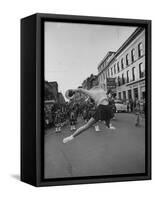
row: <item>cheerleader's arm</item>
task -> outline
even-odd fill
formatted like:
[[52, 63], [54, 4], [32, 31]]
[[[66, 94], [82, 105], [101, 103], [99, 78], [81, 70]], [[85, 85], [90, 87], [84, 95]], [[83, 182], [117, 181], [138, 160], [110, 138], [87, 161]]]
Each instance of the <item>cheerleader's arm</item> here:
[[81, 88], [79, 88], [75, 91], [80, 92], [91, 97], [93, 100], [94, 98], [91, 92], [88, 90]]

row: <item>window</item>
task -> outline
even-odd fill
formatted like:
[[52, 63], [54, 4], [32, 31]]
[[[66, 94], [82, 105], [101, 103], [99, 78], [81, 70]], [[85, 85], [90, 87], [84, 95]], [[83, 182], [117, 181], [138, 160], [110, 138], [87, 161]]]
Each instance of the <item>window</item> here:
[[131, 90], [128, 90], [128, 98], [129, 100], [132, 99], [132, 94]]
[[139, 66], [139, 78], [141, 78], [145, 77], [145, 70], [143, 64], [144, 63], [140, 63]]
[[107, 69], [106, 76], [108, 79], [108, 71]]
[[111, 68], [111, 76], [113, 76], [113, 68]]
[[123, 100], [126, 100], [126, 91], [123, 91]]
[[119, 98], [121, 101], [121, 92], [119, 92]]
[[132, 81], [136, 80], [135, 79], [135, 67], [133, 67], [132, 70]]
[[102, 74], [100, 74], [100, 80], [102, 83]]
[[121, 67], [123, 70], [124, 66], [124, 61], [122, 57], [121, 62]]
[[122, 84], [125, 84], [124, 72], [123, 74], [122, 72]]
[[107, 79], [107, 72], [105, 72], [105, 79]]
[[143, 47], [142, 43], [139, 43], [138, 46], [138, 55], [140, 58], [143, 54]]
[[126, 64], [128, 67], [129, 63], [129, 54], [127, 54], [126, 57]]
[[104, 73], [102, 73], [102, 83], [104, 80]]
[[105, 74], [103, 72], [103, 80], [105, 80]]
[[119, 66], [119, 62], [117, 62], [117, 71], [119, 72], [120, 71]]
[[129, 83], [129, 69], [127, 72], [127, 83]]
[[110, 77], [110, 70], [108, 68], [108, 77]]
[[132, 49], [131, 54], [131, 59], [133, 63], [135, 60], [135, 49]]
[[134, 99], [138, 99], [138, 88], [134, 88], [133, 92], [134, 94]]
[[119, 75], [118, 77], [118, 86], [122, 85], [121, 84], [121, 81]]
[[116, 63], [114, 66], [114, 74], [116, 74]]

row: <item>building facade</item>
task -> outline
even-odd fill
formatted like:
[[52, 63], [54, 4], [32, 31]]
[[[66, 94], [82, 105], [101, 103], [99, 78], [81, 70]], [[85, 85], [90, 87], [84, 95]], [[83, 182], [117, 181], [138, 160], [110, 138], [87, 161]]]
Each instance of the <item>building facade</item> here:
[[113, 52], [109, 54], [109, 52], [99, 65], [98, 70], [98, 75], [99, 85], [105, 89], [107, 88], [107, 78], [115, 78], [116, 86], [115, 90], [113, 91], [115, 92], [118, 99], [126, 100], [127, 99], [134, 99], [132, 100], [138, 99], [145, 98], [145, 29], [141, 28], [137, 28], [134, 32], [124, 43], [116, 52]]
[[95, 86], [99, 84], [98, 81], [98, 76], [96, 75], [91, 74], [90, 77], [89, 77], [83, 81], [82, 86], [84, 89], [88, 89], [88, 90]]
[[64, 104], [65, 102], [65, 101], [64, 97], [62, 93], [58, 91], [58, 83], [56, 82], [51, 82], [45, 81], [44, 86], [45, 87], [44, 92], [45, 90], [44, 99], [47, 100], [53, 100], [53, 102], [61, 104]]
[[102, 88], [106, 90], [107, 88], [107, 78], [110, 77], [110, 72], [108, 68], [107, 70], [107, 66], [110, 60], [112, 59], [115, 54], [115, 52], [113, 52], [109, 51], [106, 55], [101, 62], [98, 67], [98, 80], [99, 84]]
[[45, 81], [44, 86], [44, 99], [46, 100], [50, 100], [57, 101], [58, 97], [58, 86], [57, 82], [51, 82]]

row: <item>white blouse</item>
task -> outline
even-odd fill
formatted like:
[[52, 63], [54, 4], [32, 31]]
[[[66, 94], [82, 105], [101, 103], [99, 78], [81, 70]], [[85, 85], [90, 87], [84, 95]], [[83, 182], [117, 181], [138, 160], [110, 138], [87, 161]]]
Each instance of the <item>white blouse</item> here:
[[77, 89], [77, 91], [81, 92], [89, 96], [94, 100], [97, 105], [108, 105], [109, 103], [107, 98], [107, 94], [106, 94], [107, 92], [100, 87], [96, 86], [96, 87], [91, 88], [93, 89], [88, 90], [81, 88]]

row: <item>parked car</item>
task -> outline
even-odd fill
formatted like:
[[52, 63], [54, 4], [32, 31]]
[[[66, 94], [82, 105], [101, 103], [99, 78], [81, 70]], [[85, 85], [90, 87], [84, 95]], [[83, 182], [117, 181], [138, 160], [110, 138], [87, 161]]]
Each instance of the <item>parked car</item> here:
[[124, 102], [123, 104], [123, 101], [119, 100], [115, 100], [116, 113], [117, 112], [127, 112], [127, 106]]

